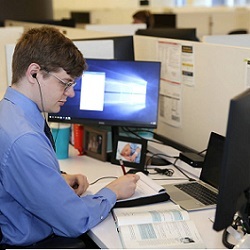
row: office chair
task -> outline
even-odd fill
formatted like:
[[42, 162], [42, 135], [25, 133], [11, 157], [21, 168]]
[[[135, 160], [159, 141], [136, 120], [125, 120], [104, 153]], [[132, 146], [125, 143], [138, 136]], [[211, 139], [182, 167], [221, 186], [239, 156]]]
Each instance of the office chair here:
[[249, 32], [245, 29], [236, 29], [238, 30], [233, 30], [229, 32], [228, 31], [228, 35], [241, 34], [246, 34]]
[[84, 239], [78, 238], [71, 238], [56, 236], [52, 237], [50, 237], [35, 244], [28, 246], [24, 247], [18, 246], [4, 245], [0, 245], [0, 250], [11, 249], [58, 249], [80, 249], [89, 248], [87, 249], [93, 248], [97, 248], [99, 247], [95, 247], [93, 243], [91, 244], [85, 243]]

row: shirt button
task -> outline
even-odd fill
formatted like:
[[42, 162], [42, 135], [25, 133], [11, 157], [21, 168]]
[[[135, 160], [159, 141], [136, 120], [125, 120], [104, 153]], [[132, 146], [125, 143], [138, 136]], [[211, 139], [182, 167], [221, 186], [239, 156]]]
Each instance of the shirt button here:
[[103, 220], [103, 216], [101, 216], [100, 219]]

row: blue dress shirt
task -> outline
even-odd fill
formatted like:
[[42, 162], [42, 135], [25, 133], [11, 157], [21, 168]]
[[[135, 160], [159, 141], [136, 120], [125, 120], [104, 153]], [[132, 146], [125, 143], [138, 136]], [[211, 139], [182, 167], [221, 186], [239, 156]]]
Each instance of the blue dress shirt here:
[[43, 239], [54, 233], [59, 236], [76, 237], [80, 235], [96, 225], [106, 217], [116, 201], [116, 195], [110, 189], [104, 188], [95, 195], [88, 195], [84, 197], [78, 197], [65, 181], [60, 173], [59, 164], [55, 153], [49, 140], [44, 133], [44, 119], [36, 104], [25, 96], [13, 89], [9, 87], [6, 92], [4, 98], [0, 103], [0, 186], [0, 225], [3, 235], [2, 243], [13, 245], [28, 245], [34, 243]]

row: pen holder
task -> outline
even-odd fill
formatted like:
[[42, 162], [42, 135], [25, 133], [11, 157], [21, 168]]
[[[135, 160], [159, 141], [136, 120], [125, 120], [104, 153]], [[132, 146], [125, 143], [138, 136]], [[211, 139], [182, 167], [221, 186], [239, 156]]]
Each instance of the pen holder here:
[[71, 128], [71, 125], [69, 124], [62, 124], [60, 123], [58, 124], [55, 123], [49, 126], [52, 128], [52, 134], [55, 142], [56, 150], [56, 154], [58, 159], [64, 159], [68, 158], [69, 144]]

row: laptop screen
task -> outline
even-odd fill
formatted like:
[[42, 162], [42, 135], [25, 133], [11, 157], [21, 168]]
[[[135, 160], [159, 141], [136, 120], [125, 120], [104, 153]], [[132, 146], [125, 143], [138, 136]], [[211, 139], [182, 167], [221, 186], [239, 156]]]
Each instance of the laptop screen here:
[[200, 180], [209, 184], [215, 188], [218, 189], [219, 185], [220, 171], [222, 162], [222, 158], [223, 154], [225, 137], [221, 135], [211, 132], [210, 138], [208, 144], [207, 151], [205, 156], [204, 163], [201, 173], [200, 178]]

